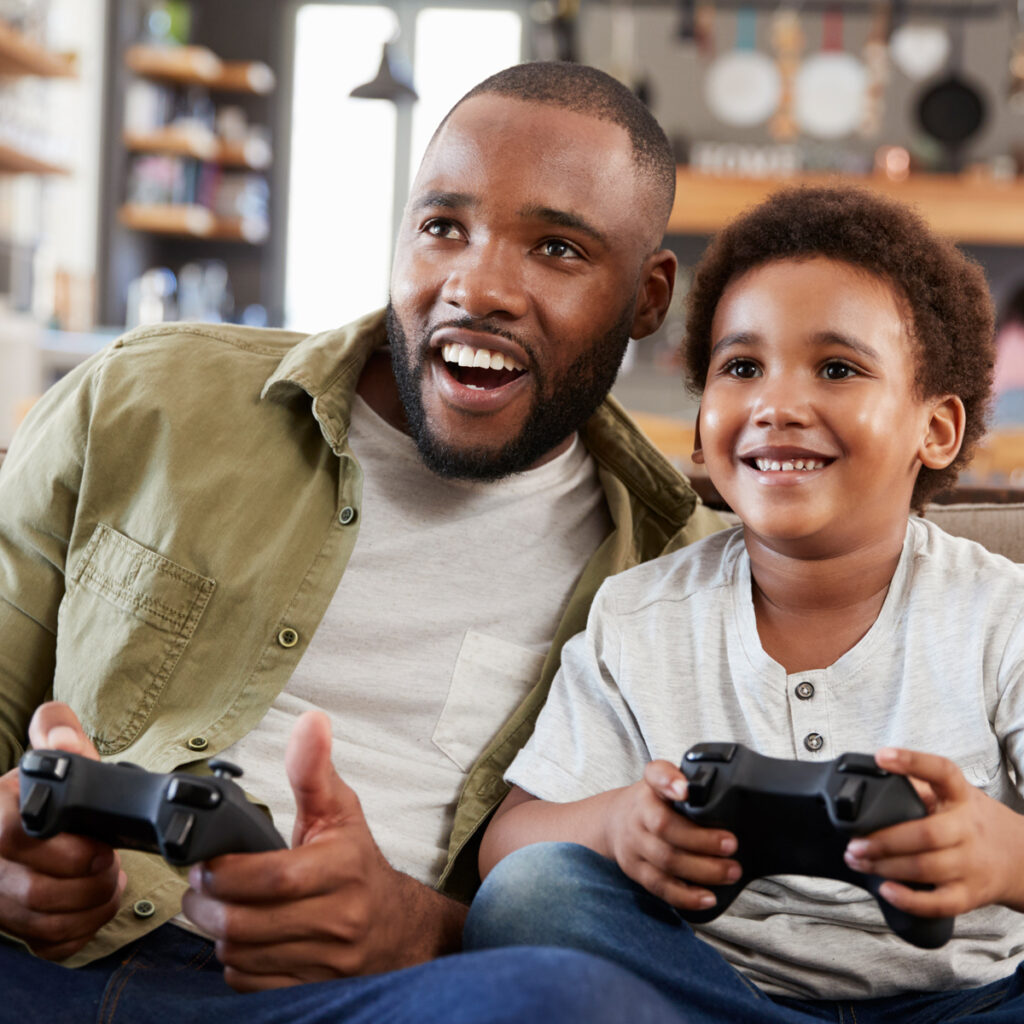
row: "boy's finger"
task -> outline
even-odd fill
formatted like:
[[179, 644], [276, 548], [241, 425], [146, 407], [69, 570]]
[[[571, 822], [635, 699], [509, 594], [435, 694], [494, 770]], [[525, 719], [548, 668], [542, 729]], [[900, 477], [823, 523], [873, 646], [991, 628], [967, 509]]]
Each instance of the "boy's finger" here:
[[665, 760], [656, 760], [646, 764], [644, 772], [644, 778], [648, 785], [665, 800], [674, 801], [685, 800], [687, 793], [687, 781], [685, 775], [673, 764]]
[[882, 829], [868, 835], [851, 839], [846, 848], [848, 855], [858, 860], [874, 862], [884, 858], [919, 854], [951, 847], [960, 842], [960, 833], [955, 819], [950, 814], [938, 814], [905, 822]]
[[929, 784], [939, 800], [953, 800], [965, 792], [968, 785], [959, 767], [952, 761], [943, 756], [898, 748], [882, 748], [875, 753], [876, 763], [882, 768], [893, 773], [912, 776]]

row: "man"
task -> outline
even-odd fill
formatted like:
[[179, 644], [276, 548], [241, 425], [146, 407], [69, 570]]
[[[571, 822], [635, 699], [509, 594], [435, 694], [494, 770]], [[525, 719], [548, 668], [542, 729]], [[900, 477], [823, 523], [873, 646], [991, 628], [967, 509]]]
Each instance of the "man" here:
[[[629, 91], [598, 71], [576, 65], [534, 64], [508, 69], [472, 90], [438, 128], [414, 183], [398, 238], [388, 311], [313, 337], [221, 326], [164, 325], [136, 330], [50, 389], [17, 436], [0, 478], [0, 747], [4, 770], [14, 767], [26, 742], [122, 759], [163, 772], [225, 753], [246, 768], [245, 787], [269, 806], [292, 850], [221, 857], [190, 869], [187, 884], [160, 860], [70, 835], [32, 842], [18, 823], [16, 773], [0, 779], [0, 927], [43, 958], [80, 968], [72, 973], [17, 952], [5, 957], [42, 989], [132, 1005], [133, 1021], [153, 999], [143, 979], [164, 977], [153, 965], [199, 959], [215, 969], [169, 986], [176, 1000], [215, 991], [224, 1018], [223, 982], [244, 993], [237, 1018], [259, 1021], [303, 1003], [355, 1021], [354, 1001], [378, 1021], [380, 980], [350, 977], [412, 967], [385, 990], [422, 1020], [452, 1019], [452, 992], [461, 989], [474, 1021], [524, 1018], [558, 992], [585, 1002], [558, 1010], [564, 1019], [620, 1011], [608, 986], [636, 1013], [646, 997], [600, 967], [600, 984], [539, 953], [527, 964], [438, 957], [458, 950], [480, 828], [506, 791], [500, 774], [529, 733], [566, 639], [583, 627], [592, 595], [605, 575], [701, 537], [719, 524], [607, 396], [629, 337], [644, 337], [660, 326], [672, 294], [676, 258], [660, 245], [673, 197], [674, 165], [662, 131]], [[294, 996], [268, 991], [307, 982]]]

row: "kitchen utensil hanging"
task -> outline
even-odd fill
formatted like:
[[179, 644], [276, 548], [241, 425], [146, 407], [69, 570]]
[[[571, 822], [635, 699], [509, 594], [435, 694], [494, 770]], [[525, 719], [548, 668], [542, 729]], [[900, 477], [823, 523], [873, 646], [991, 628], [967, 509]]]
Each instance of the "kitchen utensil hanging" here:
[[916, 109], [918, 122], [925, 132], [943, 145], [946, 155], [946, 170], [957, 172], [962, 168], [963, 146], [982, 128], [987, 112], [987, 105], [982, 92], [963, 75], [964, 26], [962, 18], [956, 16], [953, 20], [950, 66], [948, 73], [923, 91], [918, 100]]
[[751, 7], [741, 7], [736, 14], [736, 37], [735, 48], [712, 62], [705, 79], [705, 99], [712, 114], [723, 123], [743, 127], [754, 126], [767, 120], [776, 109], [781, 95], [781, 79], [775, 63], [765, 54], [758, 51], [756, 45], [757, 12]]
[[799, 130], [794, 113], [794, 84], [800, 65], [805, 40], [798, 13], [794, 8], [781, 7], [772, 17], [771, 41], [780, 77], [780, 99], [776, 110], [769, 123], [769, 131], [773, 138], [781, 142], [793, 141], [798, 135]]
[[794, 113], [801, 132], [822, 139], [835, 139], [849, 135], [857, 129], [863, 117], [868, 75], [863, 63], [855, 56], [843, 51], [843, 16], [839, 5], [826, 9], [822, 21], [822, 45], [820, 51], [805, 60], [797, 74], [794, 86]]
[[1024, 0], [1017, 0], [1017, 29], [1015, 38], [1012, 44], [1009, 71], [1010, 75], [1007, 98], [1009, 108], [1013, 114], [1024, 114]]
[[940, 25], [917, 22], [908, 22], [893, 30], [889, 43], [890, 54], [895, 65], [911, 81], [922, 81], [939, 72], [946, 63], [950, 50], [949, 34]]

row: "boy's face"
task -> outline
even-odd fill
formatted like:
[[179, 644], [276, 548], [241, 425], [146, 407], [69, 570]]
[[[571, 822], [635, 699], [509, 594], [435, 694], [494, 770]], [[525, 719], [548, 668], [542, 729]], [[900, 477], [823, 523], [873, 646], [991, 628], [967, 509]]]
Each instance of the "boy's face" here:
[[915, 386], [915, 357], [897, 295], [885, 281], [851, 265], [823, 258], [774, 261], [730, 281], [718, 304], [712, 324], [711, 359], [699, 419], [703, 460], [717, 489], [755, 535], [777, 547], [798, 543], [797, 551], [813, 556], [846, 552], [886, 536], [901, 541], [919, 466], [950, 462], [959, 446], [956, 421], [959, 399], [919, 399]]

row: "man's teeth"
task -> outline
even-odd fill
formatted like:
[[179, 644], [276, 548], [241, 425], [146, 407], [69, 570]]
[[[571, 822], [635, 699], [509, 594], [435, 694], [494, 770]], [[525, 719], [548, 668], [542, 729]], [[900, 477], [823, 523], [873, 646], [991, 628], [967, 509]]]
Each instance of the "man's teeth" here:
[[466, 367], [488, 368], [494, 370], [525, 370], [524, 366], [509, 356], [502, 353], [485, 349], [475, 348], [457, 343], [448, 343], [441, 348], [444, 361]]
[[825, 464], [823, 460], [808, 459], [787, 461], [777, 461], [765, 458], [755, 458], [755, 464], [758, 470], [763, 471], [809, 471], [824, 468]]

